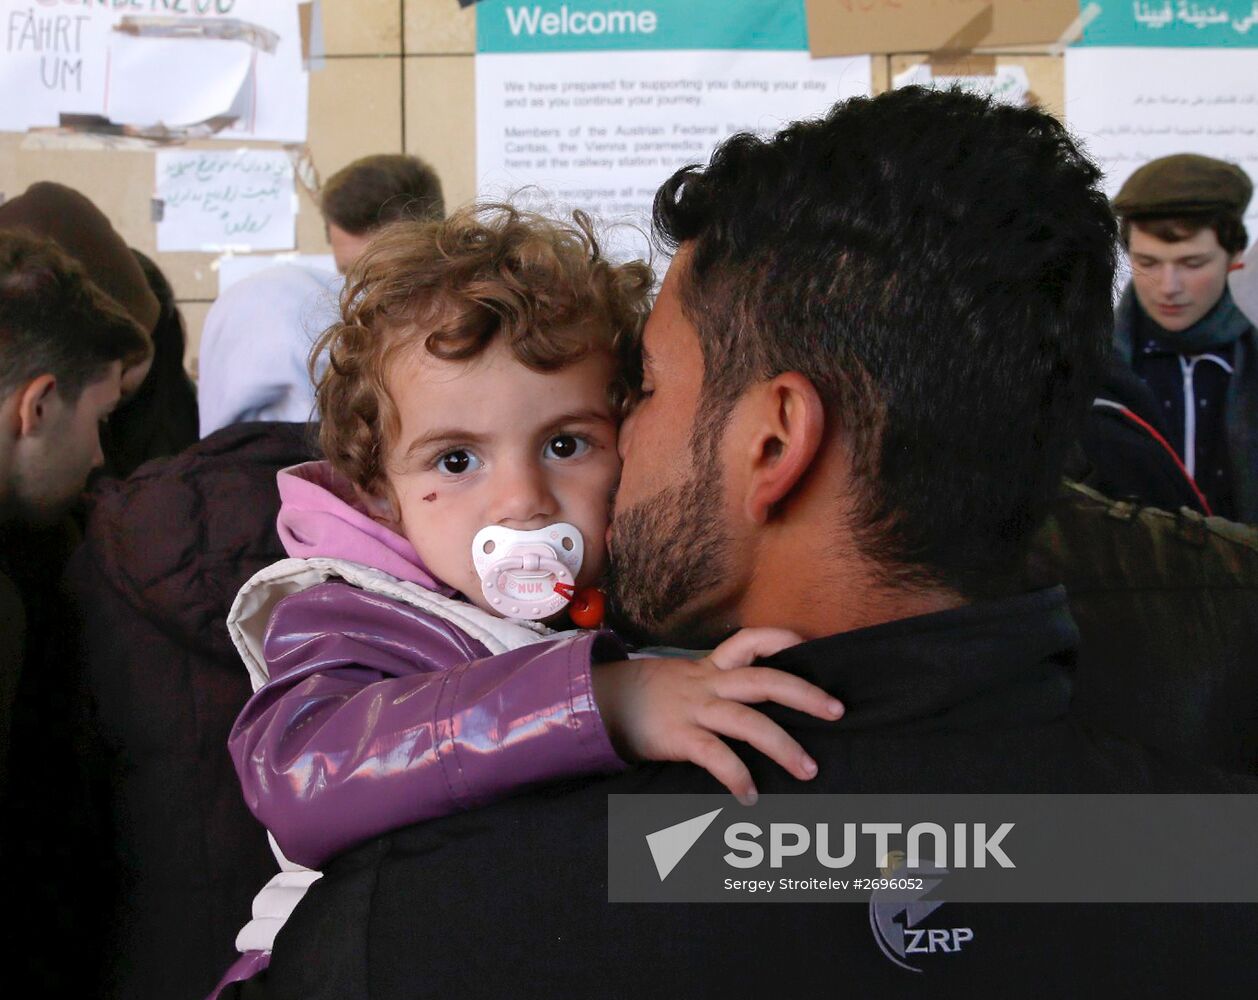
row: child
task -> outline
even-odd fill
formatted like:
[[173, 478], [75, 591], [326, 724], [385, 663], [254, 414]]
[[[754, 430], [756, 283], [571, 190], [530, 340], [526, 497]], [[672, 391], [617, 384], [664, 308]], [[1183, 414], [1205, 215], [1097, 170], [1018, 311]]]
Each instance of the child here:
[[[578, 589], [597, 582], [605, 567], [610, 498], [618, 477], [617, 431], [621, 407], [628, 398], [652, 278], [644, 263], [613, 265], [603, 259], [584, 216], [565, 226], [499, 206], [461, 211], [443, 223], [399, 223], [380, 234], [348, 277], [341, 319], [322, 339], [331, 360], [317, 388], [326, 460], [281, 472], [279, 531], [291, 558], [260, 572], [242, 589], [228, 623], [256, 687], [228, 741], [249, 804], [287, 858], [311, 867], [381, 832], [497, 799], [528, 783], [618, 770], [624, 757], [700, 761], [744, 799], [754, 796], [749, 774], [733, 753], [713, 764], [711, 728], [694, 721], [689, 707], [722, 699], [726, 668], [744, 666], [794, 638], [751, 629], [717, 649], [701, 670], [655, 671], [626, 706], [611, 696], [598, 700], [588, 663], [625, 659], [614, 636], [593, 630], [556, 637], [538, 619], [554, 620]], [[255, 918], [237, 940], [245, 955], [225, 982], [263, 967], [275, 931], [317, 874], [290, 866], [255, 901]], [[728, 701], [774, 700], [828, 719], [838, 718], [842, 706], [804, 680], [761, 668]], [[721, 732], [757, 745], [799, 778], [813, 777], [816, 765], [775, 725], [744, 709]]]

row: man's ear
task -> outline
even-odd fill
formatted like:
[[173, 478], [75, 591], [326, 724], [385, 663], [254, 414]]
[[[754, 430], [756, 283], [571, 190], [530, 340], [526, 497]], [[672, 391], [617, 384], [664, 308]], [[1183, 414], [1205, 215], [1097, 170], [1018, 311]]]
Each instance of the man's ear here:
[[757, 390], [755, 430], [751, 443], [750, 474], [745, 502], [745, 513], [756, 525], [768, 522], [774, 507], [796, 487], [812, 465], [822, 444], [825, 427], [824, 405], [813, 383], [799, 372], [787, 372], [777, 376]]
[[18, 432], [19, 437], [27, 437], [39, 434], [46, 426], [51, 416], [50, 410], [55, 404], [57, 385], [55, 375], [47, 373], [35, 378], [19, 391], [17, 412]]

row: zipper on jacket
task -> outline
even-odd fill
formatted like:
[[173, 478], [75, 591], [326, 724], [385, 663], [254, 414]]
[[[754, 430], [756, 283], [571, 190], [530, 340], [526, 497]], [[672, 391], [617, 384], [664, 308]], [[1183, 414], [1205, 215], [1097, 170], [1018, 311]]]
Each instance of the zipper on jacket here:
[[1216, 363], [1230, 376], [1234, 371], [1233, 366], [1216, 354], [1201, 354], [1193, 356], [1179, 355], [1178, 359], [1181, 367], [1184, 414], [1184, 448], [1183, 463], [1189, 475], [1195, 479], [1195, 461], [1196, 403], [1194, 387], [1194, 373], [1197, 363], [1204, 360]]

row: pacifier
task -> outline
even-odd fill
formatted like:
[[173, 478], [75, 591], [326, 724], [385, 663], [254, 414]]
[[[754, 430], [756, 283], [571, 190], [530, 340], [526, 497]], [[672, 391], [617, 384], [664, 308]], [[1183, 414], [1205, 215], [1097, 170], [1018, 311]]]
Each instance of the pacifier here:
[[571, 524], [559, 522], [540, 529], [525, 531], [494, 525], [483, 528], [475, 536], [472, 543], [473, 564], [481, 580], [482, 592], [494, 611], [506, 617], [536, 620], [548, 618], [563, 610], [575, 596], [575, 580], [582, 565], [584, 549], [581, 532]]

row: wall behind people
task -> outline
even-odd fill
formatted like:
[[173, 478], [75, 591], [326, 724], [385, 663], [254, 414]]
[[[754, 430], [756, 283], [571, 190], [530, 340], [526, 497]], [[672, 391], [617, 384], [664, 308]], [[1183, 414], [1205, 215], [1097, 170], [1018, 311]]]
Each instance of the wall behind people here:
[[[455, 0], [332, 0], [321, 3], [325, 55], [311, 64], [308, 145], [315, 171], [325, 179], [353, 160], [369, 153], [414, 153], [432, 164], [443, 180], [450, 205], [469, 200], [474, 194], [473, 58], [475, 35], [474, 11], [461, 9]], [[37, 180], [56, 180], [83, 192], [107, 213], [127, 243], [152, 257], [171, 281], [188, 326], [188, 362], [193, 371], [205, 314], [218, 292], [217, 253], [158, 253], [150, 205], [154, 184], [154, 151], [147, 149], [105, 149], [89, 138], [68, 140], [31, 134], [0, 133], [0, 193], [11, 199]], [[304, 253], [330, 253], [315, 198], [298, 182], [297, 251]], [[240, 145], [281, 149], [278, 143], [193, 142], [187, 148], [230, 149]]]
[[[320, 5], [324, 54], [310, 66], [308, 150], [318, 177], [325, 179], [356, 158], [372, 153], [406, 152], [423, 157], [441, 176], [448, 210], [475, 196], [475, 6], [462, 7], [454, 0], [327, 0]], [[154, 152], [149, 149], [105, 149], [95, 140], [0, 133], [0, 192], [11, 199], [36, 180], [56, 180], [83, 192], [106, 212], [127, 243], [152, 257], [171, 281], [188, 327], [188, 367], [195, 372], [203, 318], [219, 292], [215, 253], [157, 253], [150, 201], [154, 185]], [[1062, 56], [1034, 48], [1016, 47], [1000, 53], [962, 57], [960, 70], [982, 74], [1011, 63], [1026, 68], [1031, 94], [1054, 114], [1062, 113]], [[304, 253], [330, 253], [315, 197], [298, 182], [297, 251]], [[930, 57], [919, 52], [874, 56], [872, 71], [873, 91], [886, 90], [896, 72]], [[238, 144], [194, 142], [188, 148], [229, 149]], [[242, 143], [263, 148], [280, 148], [277, 143]], [[949, 72], [959, 67], [955, 57], [946, 62]]]

